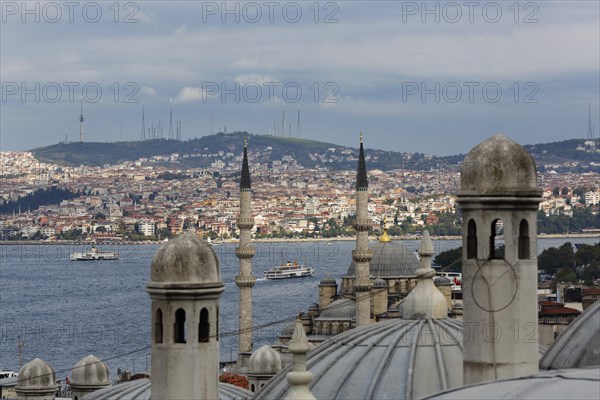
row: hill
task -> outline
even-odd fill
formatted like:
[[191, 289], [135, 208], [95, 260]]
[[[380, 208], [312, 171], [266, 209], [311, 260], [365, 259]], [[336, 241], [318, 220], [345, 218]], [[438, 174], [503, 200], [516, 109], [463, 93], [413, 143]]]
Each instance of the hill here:
[[[244, 138], [248, 137], [252, 144], [252, 150], [259, 154], [263, 163], [281, 159], [285, 156], [291, 156], [305, 167], [323, 166], [334, 169], [351, 169], [356, 167], [357, 149], [314, 140], [276, 137], [265, 135], [253, 135], [246, 132], [235, 132], [230, 134], [220, 133], [184, 141], [158, 139], [154, 140], [109, 143], [89, 142], [61, 143], [31, 150], [38, 161], [56, 163], [62, 165], [94, 165], [98, 166], [159, 156], [166, 156], [176, 153], [180, 155], [191, 154], [212, 154], [221, 152], [241, 154]], [[562, 171], [600, 171], [600, 153], [587, 152], [580, 149], [585, 141], [577, 138], [565, 141], [524, 146], [535, 158], [540, 169], [545, 169], [547, 165]], [[384, 170], [401, 169], [413, 169], [424, 170], [437, 169], [459, 164], [465, 158], [463, 154], [443, 157], [439, 157], [417, 153], [405, 153], [373, 149], [369, 149], [367, 154], [370, 167]], [[204, 160], [200, 157], [182, 158], [182, 165], [190, 167], [202, 167]]]

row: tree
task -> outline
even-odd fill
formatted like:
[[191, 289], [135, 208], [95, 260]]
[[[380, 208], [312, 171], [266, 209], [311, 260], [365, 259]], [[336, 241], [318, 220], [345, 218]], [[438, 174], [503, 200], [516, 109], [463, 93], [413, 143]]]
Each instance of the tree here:
[[567, 188], [566, 186], [562, 188], [561, 193], [561, 194], [565, 196], [568, 195], [569, 191], [568, 186]]
[[105, 226], [99, 226], [97, 227], [96, 227], [95, 231], [98, 232], [106, 232], [107, 230]]
[[439, 265], [443, 268], [447, 268], [448, 271], [458, 271], [458, 272], [462, 270], [462, 246], [454, 249], [447, 250], [439, 253], [433, 260], [435, 264]]
[[558, 196], [560, 193], [560, 189], [559, 187], [555, 187], [553, 190], [553, 194], [554, 196]]
[[566, 242], [558, 248], [552, 247], [542, 251], [538, 258], [538, 265], [540, 270], [544, 270], [549, 273], [555, 273], [560, 270], [566, 268], [571, 268], [575, 263], [573, 248], [571, 242]]

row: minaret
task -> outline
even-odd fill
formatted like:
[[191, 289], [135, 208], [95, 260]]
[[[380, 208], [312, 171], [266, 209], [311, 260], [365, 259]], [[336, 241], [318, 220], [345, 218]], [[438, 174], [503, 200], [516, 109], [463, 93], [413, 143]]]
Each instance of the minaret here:
[[372, 252], [368, 247], [368, 234], [373, 222], [369, 219], [368, 212], [368, 181], [365, 162], [362, 135], [362, 130], [360, 133], [360, 145], [356, 184], [356, 219], [354, 225], [356, 232], [356, 243], [355, 250], [352, 251], [352, 257], [356, 266], [356, 275], [354, 285], [356, 300], [356, 322], [357, 326], [366, 325], [370, 323], [370, 292], [371, 288], [370, 273], [370, 262], [372, 258]]
[[81, 108], [80, 117], [79, 122], [80, 120], [80, 142], [83, 142], [83, 124], [84, 120], [83, 111], [83, 96], [81, 96]]
[[218, 399], [219, 350], [219, 299], [224, 287], [220, 274], [219, 260], [212, 246], [201, 240], [193, 233], [185, 233], [165, 244], [159, 249], [151, 264], [151, 277], [147, 287], [151, 301], [152, 319], [151, 399]]
[[296, 129], [297, 138], [300, 138], [301, 131], [300, 114], [300, 108], [298, 105], [297, 114], [297, 131]]
[[256, 277], [252, 274], [252, 259], [255, 253], [255, 250], [251, 243], [251, 230], [254, 225], [254, 219], [251, 212], [251, 183], [247, 153], [247, 143], [245, 139], [240, 184], [240, 213], [237, 221], [237, 225], [240, 231], [239, 247], [236, 248], [236, 256], [238, 257], [240, 265], [239, 273], [235, 279], [236, 283], [240, 290], [239, 313], [239, 341], [238, 366], [243, 367], [250, 356], [252, 351], [252, 289], [256, 281]]
[[594, 139], [594, 135], [592, 127], [591, 116], [591, 104], [589, 104], [588, 107], [588, 139], [592, 140]]
[[142, 121], [141, 132], [141, 136], [140, 138], [142, 141], [146, 139], [146, 135], [145, 120], [145, 114], [144, 105], [143, 103], [142, 114]]
[[[538, 310], [537, 287], [537, 213], [542, 192], [537, 188], [535, 163], [527, 151], [517, 143], [502, 135], [495, 135], [472, 149], [461, 164], [461, 189], [456, 198], [462, 210], [463, 252], [463, 317], [465, 329], [463, 341], [464, 345], [464, 384], [470, 384], [490, 380], [514, 378], [532, 374], [538, 372]], [[501, 220], [504, 231], [504, 253], [498, 251], [499, 242], [496, 233]]]

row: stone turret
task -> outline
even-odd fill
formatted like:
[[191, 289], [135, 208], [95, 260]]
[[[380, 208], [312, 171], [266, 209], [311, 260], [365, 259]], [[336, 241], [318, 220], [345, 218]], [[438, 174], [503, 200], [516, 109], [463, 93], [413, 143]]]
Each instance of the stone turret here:
[[252, 259], [255, 254], [255, 249], [251, 243], [251, 230], [254, 225], [254, 219], [251, 210], [251, 183], [247, 152], [247, 144], [245, 140], [240, 183], [240, 213], [237, 220], [237, 225], [240, 231], [239, 240], [239, 247], [236, 248], [236, 255], [239, 260], [239, 272], [235, 279], [236, 284], [239, 288], [239, 328], [240, 332], [239, 339], [238, 367], [243, 367], [247, 366], [247, 360], [250, 356], [252, 351], [252, 289], [256, 281], [252, 271]]
[[329, 273], [320, 281], [319, 285], [319, 308], [323, 309], [329, 305], [333, 300], [337, 293], [337, 283], [335, 279], [334, 280]]
[[[461, 169], [461, 189], [457, 196], [463, 215], [463, 286], [464, 324], [475, 328], [465, 331], [464, 370], [465, 384], [524, 376], [538, 371], [538, 351], [537, 266], [537, 212], [541, 194], [536, 182], [536, 167], [532, 158], [522, 146], [502, 135], [495, 135], [472, 149], [463, 162]], [[504, 235], [504, 252], [499, 242], [499, 235]]]
[[352, 253], [353, 260], [356, 264], [356, 277], [353, 285], [356, 299], [356, 322], [357, 326], [367, 325], [371, 322], [370, 309], [371, 311], [370, 302], [371, 302], [370, 293], [371, 287], [369, 262], [371, 261], [373, 253], [368, 247], [368, 236], [372, 223], [368, 215], [368, 182], [362, 138], [362, 131], [360, 134], [360, 144], [356, 183], [356, 219], [354, 223], [354, 228], [356, 231], [356, 246]]
[[18, 375], [18, 382], [15, 388], [17, 394], [17, 398], [21, 400], [28, 400], [32, 399], [41, 400], [50, 400], [54, 399], [58, 386], [56, 382], [55, 370], [48, 364], [39, 358], [35, 358], [22, 367]]
[[151, 299], [152, 319], [152, 330], [151, 399], [214, 399], [218, 397], [219, 341], [219, 299], [224, 287], [220, 277], [219, 261], [211, 245], [201, 240], [194, 234], [185, 233], [163, 245], [154, 257], [151, 267], [151, 277], [147, 289]]
[[282, 370], [282, 363], [281, 356], [273, 348], [268, 345], [264, 345], [253, 353], [249, 360], [247, 374], [251, 391], [256, 392], [260, 390], [269, 379]]
[[80, 400], [86, 395], [102, 388], [110, 386], [111, 382], [109, 376], [109, 370], [107, 365], [102, 361], [93, 355], [89, 355], [80, 361], [73, 367], [70, 386], [72, 390], [72, 400]]

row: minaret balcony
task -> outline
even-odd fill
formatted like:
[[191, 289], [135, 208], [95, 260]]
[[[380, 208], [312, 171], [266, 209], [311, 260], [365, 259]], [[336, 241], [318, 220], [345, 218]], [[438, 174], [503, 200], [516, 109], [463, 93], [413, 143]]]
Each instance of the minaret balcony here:
[[256, 281], [256, 277], [255, 276], [251, 274], [252, 275], [237, 275], [235, 278], [236, 285], [241, 288], [242, 287], [253, 287]]
[[236, 256], [240, 259], [252, 259], [256, 252], [256, 250], [254, 247], [250, 246], [246, 246], [242, 247], [236, 247], [235, 252]]
[[357, 218], [354, 223], [353, 226], [356, 231], [368, 231], [372, 226], [372, 220], [368, 218]]
[[371, 261], [373, 254], [372, 250], [356, 249], [352, 251], [352, 259], [356, 262], [367, 262]]
[[246, 218], [238, 217], [236, 221], [237, 227], [240, 229], [251, 229], [254, 225], [255, 223], [254, 218], [250, 217], [251, 218]]

